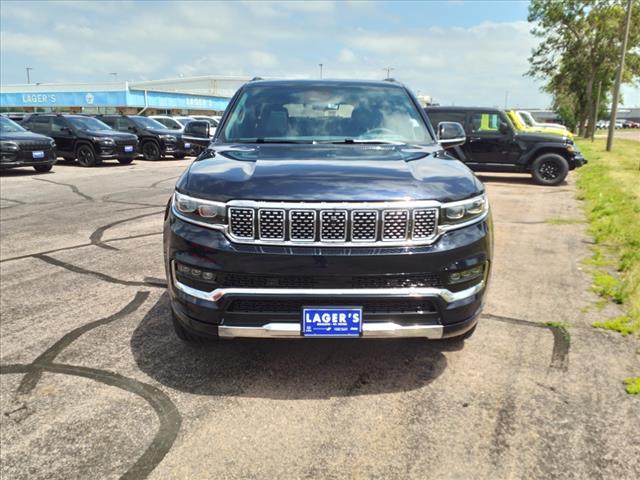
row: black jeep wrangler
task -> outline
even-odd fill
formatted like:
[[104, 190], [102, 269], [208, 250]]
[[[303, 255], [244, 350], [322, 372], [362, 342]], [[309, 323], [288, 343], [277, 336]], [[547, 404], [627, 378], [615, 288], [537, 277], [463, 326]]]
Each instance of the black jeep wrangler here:
[[76, 159], [81, 166], [91, 167], [109, 159], [116, 159], [123, 164], [130, 164], [137, 154], [137, 136], [114, 131], [108, 126], [92, 117], [81, 115], [67, 115], [52, 113], [50, 114], [32, 114], [23, 121], [22, 125], [31, 131], [52, 137], [55, 141], [57, 155], [69, 160]]
[[464, 145], [451, 149], [450, 153], [476, 171], [484, 171], [530, 173], [537, 182], [544, 185], [558, 185], [565, 179], [569, 171], [584, 165], [587, 161], [571, 139], [555, 134], [519, 131], [515, 129], [505, 112], [499, 109], [454, 107], [426, 107], [426, 111], [433, 125], [437, 126], [440, 122], [457, 122], [463, 125], [466, 132], [467, 140]]
[[176, 159], [183, 159], [191, 149], [190, 143], [184, 143], [180, 132], [175, 130], [169, 129], [159, 122], [148, 117], [136, 115], [97, 115], [96, 117], [116, 130], [135, 134], [138, 138], [141, 152], [146, 160], [158, 160], [165, 156], [170, 155]]
[[207, 122], [190, 122], [185, 129], [202, 136], [206, 150], [184, 171], [168, 204], [164, 229], [164, 254], [175, 333], [185, 341], [223, 337], [301, 338], [306, 337], [420, 337], [433, 339], [471, 336], [478, 321], [492, 260], [492, 225], [484, 186], [464, 164], [449, 156], [445, 149], [464, 143], [464, 131], [459, 124], [442, 123], [437, 136], [415, 96], [404, 86], [392, 81], [253, 81], [238, 89], [209, 145]]

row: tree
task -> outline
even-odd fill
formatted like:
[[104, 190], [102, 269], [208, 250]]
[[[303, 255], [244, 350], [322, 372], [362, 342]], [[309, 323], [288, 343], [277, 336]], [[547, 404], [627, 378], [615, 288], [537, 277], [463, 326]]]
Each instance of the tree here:
[[[528, 19], [533, 24], [532, 33], [542, 40], [529, 59], [530, 69], [526, 74], [545, 81], [543, 89], [552, 95], [554, 108], [564, 115], [563, 120], [578, 130], [579, 135], [589, 136], [595, 126], [592, 120], [608, 101], [608, 94], [613, 84], [618, 63], [626, 3], [622, 0], [531, 0]], [[628, 46], [624, 83], [631, 83], [640, 79], [640, 7], [640, 0], [635, 0]], [[596, 106], [595, 92], [598, 85], [604, 94]]]

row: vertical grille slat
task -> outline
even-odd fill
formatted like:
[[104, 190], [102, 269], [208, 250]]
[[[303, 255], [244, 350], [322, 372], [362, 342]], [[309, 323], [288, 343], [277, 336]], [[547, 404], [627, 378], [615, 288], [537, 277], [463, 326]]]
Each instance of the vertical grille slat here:
[[347, 212], [343, 210], [322, 210], [320, 213], [320, 235], [321, 241], [345, 241], [347, 238]]
[[413, 217], [412, 240], [418, 240], [432, 238], [437, 233], [437, 210], [433, 208], [429, 209], [417, 209], [413, 211]]
[[408, 234], [409, 220], [409, 214], [408, 210], [384, 210], [382, 213], [382, 241], [402, 240], [406, 239]]
[[374, 210], [356, 210], [352, 212], [351, 238], [354, 242], [377, 241], [378, 221], [378, 211]]
[[285, 211], [281, 209], [260, 209], [258, 213], [259, 238], [267, 240], [285, 240]]
[[248, 208], [231, 207], [229, 210], [229, 226], [231, 235], [241, 239], [254, 239], [255, 235], [254, 230], [254, 209]]
[[304, 210], [296, 209], [289, 212], [289, 220], [290, 224], [289, 231], [291, 241], [311, 242], [315, 241], [316, 237], [316, 210]]

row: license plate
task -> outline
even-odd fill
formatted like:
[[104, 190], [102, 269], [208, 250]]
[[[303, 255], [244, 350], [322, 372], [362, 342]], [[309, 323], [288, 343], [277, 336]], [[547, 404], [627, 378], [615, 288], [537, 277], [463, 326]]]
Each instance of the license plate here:
[[124, 146], [124, 152], [130, 153], [133, 152], [133, 146], [127, 145], [128, 146]]
[[189, 143], [184, 143], [184, 145], [185, 149], [189, 149], [191, 148], [191, 144]]
[[309, 308], [303, 308], [302, 333], [305, 336], [312, 336], [343, 337], [360, 336], [362, 331], [362, 307], [311, 307]]
[[41, 159], [45, 157], [45, 155], [44, 151], [33, 151], [32, 154], [32, 158], [37, 159]]

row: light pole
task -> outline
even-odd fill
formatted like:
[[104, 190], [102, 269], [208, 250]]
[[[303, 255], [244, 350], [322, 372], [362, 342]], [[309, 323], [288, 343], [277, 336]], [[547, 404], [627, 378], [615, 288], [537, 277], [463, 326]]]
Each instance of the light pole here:
[[389, 66], [390, 67], [386, 67], [382, 69], [386, 71], [386, 79], [390, 79], [390, 72], [395, 69], [394, 68]]
[[319, 65], [320, 73], [320, 79], [324, 78], [323, 77], [323, 64], [321, 63], [317, 64]]
[[30, 71], [34, 69], [31, 67], [25, 67], [27, 80], [27, 84], [30, 84]]
[[617, 72], [614, 89], [611, 110], [610, 122], [607, 140], [606, 150], [611, 152], [615, 128], [615, 124], [617, 113], [617, 109], [619, 98], [620, 87], [624, 68], [626, 48], [629, 34], [632, 5], [632, 0], [628, 0], [621, 50], [621, 55], [619, 68]]

